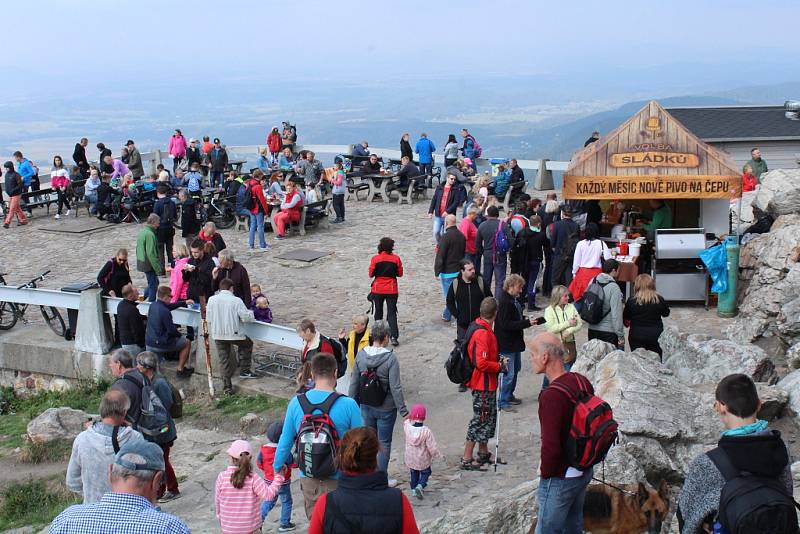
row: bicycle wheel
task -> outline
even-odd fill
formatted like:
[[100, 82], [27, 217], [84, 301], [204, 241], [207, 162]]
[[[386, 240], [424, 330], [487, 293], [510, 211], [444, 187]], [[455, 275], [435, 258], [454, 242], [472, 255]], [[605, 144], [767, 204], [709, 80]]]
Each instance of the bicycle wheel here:
[[0, 330], [9, 330], [17, 323], [17, 317], [15, 304], [6, 302], [0, 302]]
[[212, 219], [216, 226], [220, 229], [227, 229], [233, 227], [236, 222], [236, 218], [232, 204], [225, 203], [218, 206], [220, 210], [220, 213], [216, 214]]
[[53, 307], [40, 306], [41, 313], [50, 328], [60, 337], [64, 337], [66, 332], [66, 326], [63, 318], [57, 308]]
[[183, 207], [180, 203], [176, 207], [175, 219], [173, 222], [173, 226], [177, 229], [181, 229], [181, 222]]

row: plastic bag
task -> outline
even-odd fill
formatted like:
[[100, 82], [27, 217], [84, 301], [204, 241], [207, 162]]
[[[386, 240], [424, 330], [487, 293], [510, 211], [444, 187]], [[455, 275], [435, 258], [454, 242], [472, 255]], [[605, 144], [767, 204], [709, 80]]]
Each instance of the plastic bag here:
[[704, 264], [713, 282], [711, 289], [712, 292], [720, 294], [726, 292], [728, 287], [727, 254], [725, 246], [720, 244], [701, 251], [698, 255]]

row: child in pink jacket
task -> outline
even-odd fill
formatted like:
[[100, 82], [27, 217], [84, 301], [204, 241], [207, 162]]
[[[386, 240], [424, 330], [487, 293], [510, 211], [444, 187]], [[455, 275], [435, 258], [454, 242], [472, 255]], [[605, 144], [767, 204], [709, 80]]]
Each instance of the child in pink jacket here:
[[426, 410], [425, 405], [417, 404], [410, 409], [409, 417], [404, 423], [404, 430], [406, 439], [405, 456], [405, 462], [410, 471], [410, 484], [413, 495], [420, 499], [424, 497], [424, 489], [432, 472], [431, 468], [432, 460], [443, 456], [438, 448], [433, 434], [429, 427], [425, 426]]
[[261, 501], [275, 499], [284, 482], [283, 470], [275, 474], [271, 484], [267, 484], [263, 479], [252, 472], [252, 450], [249, 442], [236, 439], [227, 451], [231, 463], [227, 469], [218, 475], [215, 488], [215, 501], [216, 515], [219, 520], [223, 534], [251, 534], [260, 530], [262, 525], [261, 512]]

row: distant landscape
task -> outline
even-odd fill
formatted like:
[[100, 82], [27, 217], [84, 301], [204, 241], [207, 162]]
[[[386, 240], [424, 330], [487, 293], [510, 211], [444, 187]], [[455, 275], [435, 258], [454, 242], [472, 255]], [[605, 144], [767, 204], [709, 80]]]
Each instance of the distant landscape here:
[[566, 80], [530, 76], [458, 78], [399, 80], [377, 76], [374, 80], [343, 81], [339, 79], [285, 82], [235, 80], [197, 84], [188, 81], [180, 85], [161, 86], [157, 82], [101, 91], [85, 97], [80, 90], [63, 94], [8, 98], [0, 106], [0, 153], [7, 157], [18, 148], [42, 165], [48, 165], [53, 154], [60, 153], [69, 161], [75, 141], [82, 136], [90, 137], [90, 157], [96, 157], [95, 143], [102, 140], [116, 155], [126, 139], [135, 139], [141, 151], [165, 147], [173, 128], [180, 127], [186, 136], [217, 135], [228, 145], [263, 144], [267, 131], [286, 119], [297, 125], [300, 143], [347, 144], [367, 139], [374, 146], [396, 148], [402, 132], [410, 132], [414, 140], [423, 131], [441, 148], [449, 134], [467, 126], [478, 138], [486, 154], [532, 159], [568, 160], [594, 129], [607, 133], [652, 98], [657, 98], [664, 106], [696, 106], [762, 104], [781, 105], [785, 99], [800, 98], [800, 82], [738, 87], [729, 84], [689, 87], [663, 87], [656, 93], [648, 89], [652, 85], [645, 76], [622, 88], [610, 82], [572, 85]]

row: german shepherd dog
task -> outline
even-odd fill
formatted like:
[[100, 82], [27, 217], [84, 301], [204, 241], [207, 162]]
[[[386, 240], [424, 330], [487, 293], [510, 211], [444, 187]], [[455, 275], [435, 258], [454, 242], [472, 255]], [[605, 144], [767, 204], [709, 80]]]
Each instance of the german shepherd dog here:
[[644, 532], [651, 534], [659, 534], [665, 517], [668, 513], [670, 493], [666, 481], [662, 481], [657, 491], [640, 482], [637, 486], [629, 485], [620, 487], [624, 492], [604, 484], [593, 484], [588, 487], [584, 504], [584, 517], [583, 530], [592, 534], [640, 534]]

